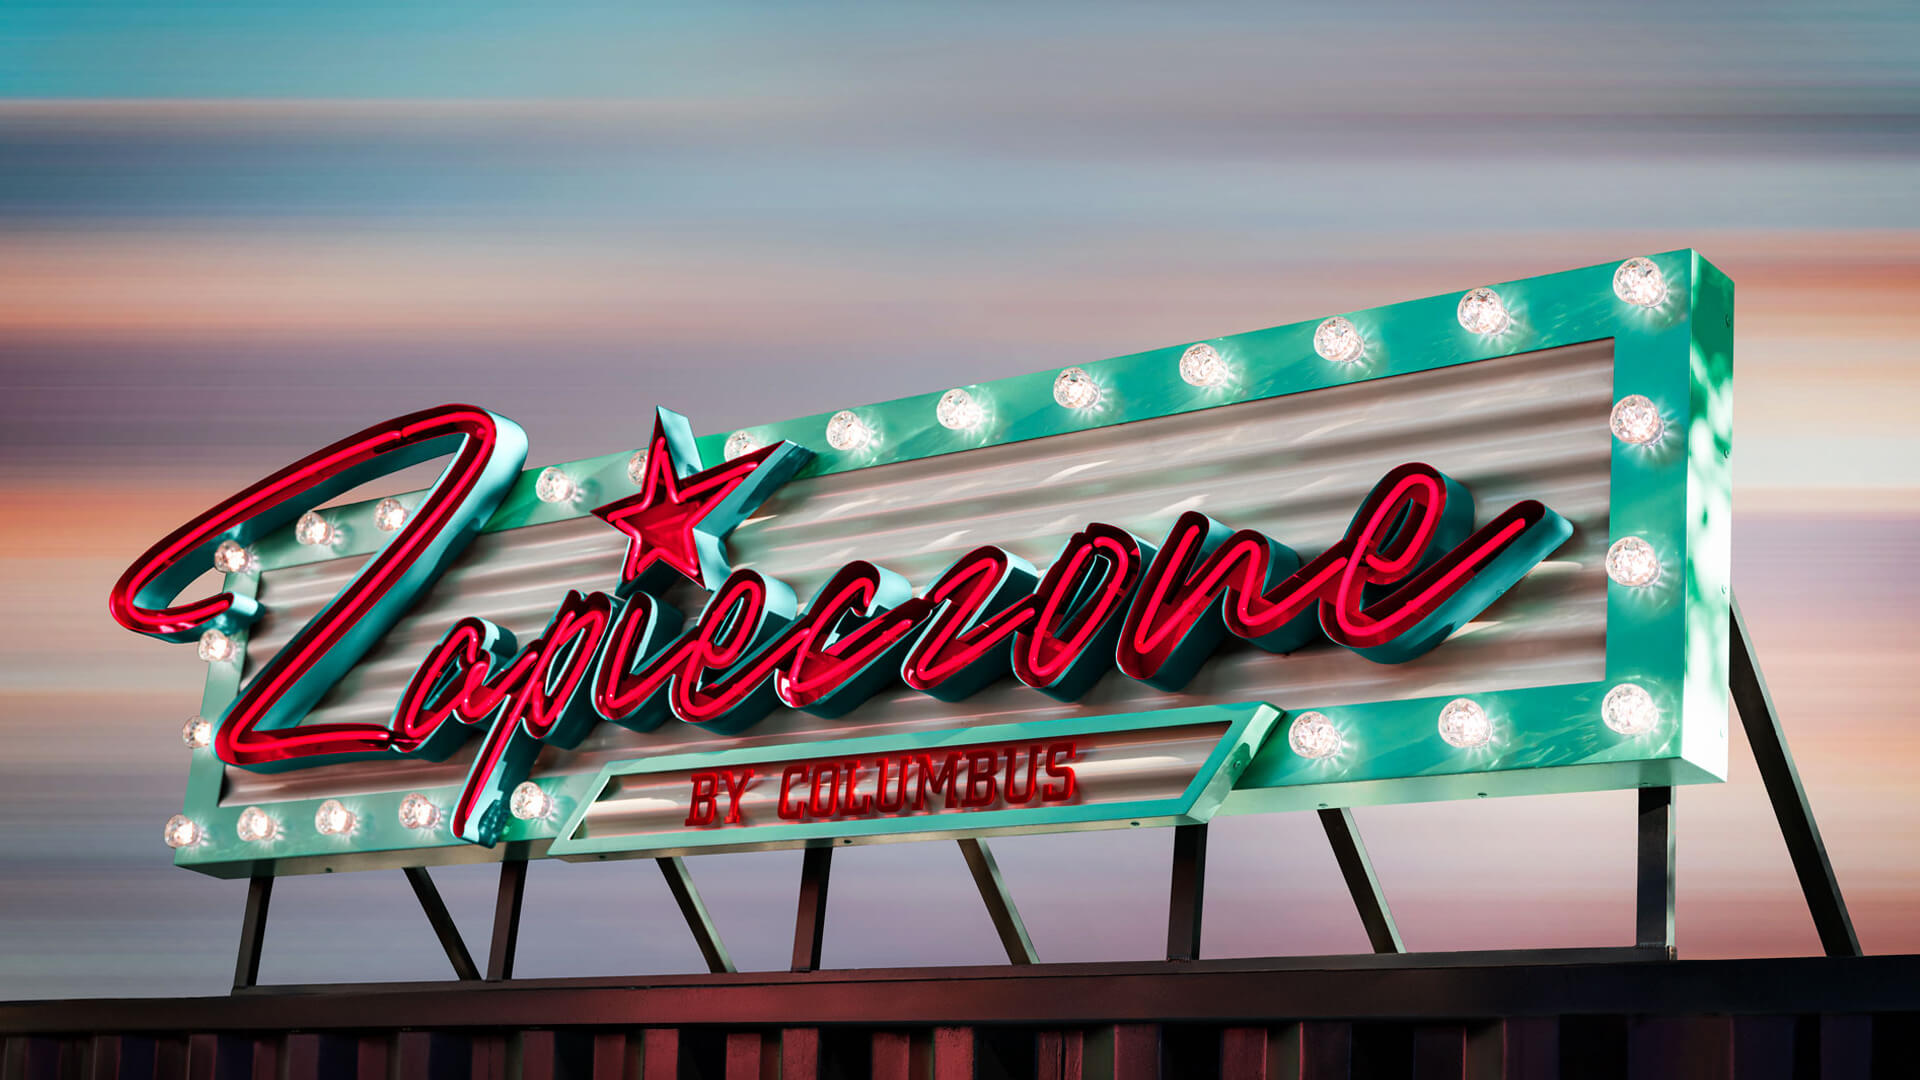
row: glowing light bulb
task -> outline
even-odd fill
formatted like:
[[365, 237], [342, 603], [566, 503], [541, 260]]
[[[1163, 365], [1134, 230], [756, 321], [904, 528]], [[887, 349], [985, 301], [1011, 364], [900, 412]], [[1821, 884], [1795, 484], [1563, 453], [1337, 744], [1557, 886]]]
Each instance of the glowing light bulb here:
[[239, 839], [243, 842], [253, 843], [270, 841], [277, 835], [278, 825], [274, 818], [258, 806], [251, 806], [242, 811], [237, 821], [236, 830]]
[[1458, 305], [1457, 314], [1460, 324], [1472, 333], [1483, 335], [1492, 335], [1504, 332], [1511, 324], [1511, 315], [1499, 295], [1491, 289], [1482, 287], [1471, 290], [1464, 294]]
[[1060, 406], [1075, 409], [1085, 409], [1096, 405], [1101, 399], [1102, 391], [1085, 370], [1078, 367], [1070, 367], [1059, 372], [1053, 385], [1053, 396]]
[[213, 556], [214, 569], [222, 573], [241, 573], [249, 569], [252, 564], [251, 552], [234, 540], [225, 540], [218, 545]]
[[416, 830], [428, 830], [434, 828], [440, 820], [440, 809], [425, 795], [417, 792], [403, 797], [398, 809], [399, 822], [406, 828]]
[[1636, 257], [1623, 262], [1613, 276], [1613, 289], [1619, 298], [1628, 303], [1644, 307], [1655, 307], [1663, 303], [1668, 294], [1668, 288], [1661, 271], [1651, 260], [1643, 257]]
[[1231, 372], [1229, 365], [1213, 346], [1203, 343], [1190, 346], [1183, 353], [1179, 362], [1179, 372], [1184, 381], [1196, 387], [1215, 387], [1223, 384], [1229, 379]]
[[1314, 711], [1299, 714], [1292, 722], [1289, 729], [1289, 744], [1296, 754], [1309, 759], [1322, 759], [1338, 753], [1344, 742], [1341, 732], [1324, 714]]
[[1491, 723], [1482, 707], [1471, 699], [1461, 698], [1448, 702], [1440, 711], [1438, 725], [1439, 734], [1449, 745], [1459, 748], [1478, 748], [1490, 742], [1492, 731]]
[[298, 519], [295, 529], [295, 538], [301, 544], [311, 546], [327, 546], [333, 543], [337, 535], [337, 529], [327, 518], [316, 511], [308, 511]]
[[200, 659], [209, 663], [221, 663], [233, 660], [237, 654], [237, 646], [231, 637], [217, 629], [209, 629], [203, 633], [199, 640], [197, 652]]
[[1658, 408], [1649, 398], [1637, 394], [1624, 397], [1617, 401], [1610, 412], [1609, 427], [1615, 437], [1631, 445], [1647, 445], [1659, 440], [1664, 432], [1664, 421]]
[[509, 802], [510, 811], [515, 818], [522, 820], [539, 820], [548, 817], [554, 806], [553, 799], [536, 781], [524, 781], [513, 790]]
[[728, 460], [733, 460], [760, 448], [761, 444], [749, 431], [741, 430], [733, 433], [729, 436], [724, 445], [724, 457]]
[[180, 849], [197, 845], [203, 838], [202, 832], [198, 824], [180, 813], [169, 818], [163, 828], [163, 840], [169, 848]]
[[936, 418], [941, 425], [951, 430], [974, 430], [984, 421], [984, 411], [966, 389], [954, 388], [942, 395], [936, 407]]
[[333, 836], [346, 835], [352, 831], [356, 822], [356, 815], [350, 811], [337, 799], [327, 799], [317, 808], [315, 816], [315, 829], [323, 835]]
[[376, 506], [373, 515], [375, 527], [382, 532], [395, 532], [401, 529], [407, 520], [408, 512], [404, 505], [396, 498], [383, 498]]
[[1317, 328], [1314, 335], [1315, 352], [1324, 359], [1335, 363], [1352, 363], [1358, 361], [1365, 351], [1365, 343], [1358, 330], [1351, 321], [1343, 317], [1332, 317], [1322, 322]]
[[1607, 551], [1605, 565], [1608, 576], [1615, 582], [1624, 586], [1641, 587], [1651, 584], [1659, 578], [1661, 569], [1658, 556], [1653, 547], [1641, 537], [1628, 536], [1614, 542]]
[[181, 734], [183, 743], [190, 749], [204, 749], [211, 743], [212, 723], [204, 717], [194, 716], [184, 723]]
[[579, 495], [579, 486], [565, 471], [555, 466], [550, 466], [543, 469], [536, 480], [535, 495], [541, 501], [552, 504], [570, 503]]
[[1601, 708], [1602, 718], [1607, 727], [1623, 735], [1641, 735], [1652, 731], [1659, 722], [1660, 712], [1650, 693], [1640, 686], [1630, 683], [1622, 683], [1610, 689], [1603, 699]]
[[636, 486], [644, 484], [648, 459], [648, 451], [643, 449], [633, 452], [627, 464], [627, 475]]
[[858, 415], [848, 410], [842, 410], [831, 417], [826, 426], [826, 439], [833, 449], [847, 452], [860, 450], [869, 446], [874, 438], [874, 431]]

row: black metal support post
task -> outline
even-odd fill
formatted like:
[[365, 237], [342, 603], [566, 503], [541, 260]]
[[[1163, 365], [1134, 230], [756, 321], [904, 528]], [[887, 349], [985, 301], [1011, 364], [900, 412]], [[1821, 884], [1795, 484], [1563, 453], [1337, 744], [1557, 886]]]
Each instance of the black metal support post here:
[[1731, 600], [1731, 649], [1730, 690], [1824, 950], [1830, 956], [1860, 956], [1862, 951], [1769, 692], [1762, 676], [1749, 632], [1735, 598]]
[[831, 864], [832, 847], [808, 847], [804, 852], [791, 970], [798, 972], [818, 970], [820, 966]]
[[1674, 787], [1648, 787], [1638, 789], [1638, 831], [1636, 913], [1636, 943], [1640, 948], [1663, 948], [1671, 959], [1675, 946], [1675, 874], [1676, 832], [1674, 812]]
[[1169, 911], [1167, 954], [1168, 960], [1196, 960], [1200, 958], [1204, 893], [1207, 824], [1175, 825], [1174, 836]]
[[512, 978], [519, 926], [529, 862], [522, 858], [502, 861], [488, 965], [487, 981], [504, 981]]
[[264, 941], [265, 928], [274, 879], [270, 873], [257, 873], [250, 879], [244, 913], [233, 984], [235, 990], [253, 987], [257, 981]]
[[455, 972], [459, 980], [479, 980], [480, 974], [463, 940], [427, 870], [422, 867], [406, 867], [404, 872], [418, 899]]
[[1033, 964], [1038, 962], [1037, 953], [1018, 910], [991, 851], [982, 839], [964, 838], [957, 841], [1010, 962], [1014, 964]]
[[1373, 950], [1377, 953], [1402, 953], [1406, 950], [1350, 809], [1346, 808], [1318, 809], [1318, 815]]
[[656, 861], [710, 971], [716, 973], [737, 971], [717, 929], [681, 857], [662, 857]]

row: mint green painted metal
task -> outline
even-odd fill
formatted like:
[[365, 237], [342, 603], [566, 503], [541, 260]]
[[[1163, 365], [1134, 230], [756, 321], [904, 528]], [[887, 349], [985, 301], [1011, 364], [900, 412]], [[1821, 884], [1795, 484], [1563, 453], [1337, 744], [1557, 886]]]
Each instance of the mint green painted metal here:
[[[858, 453], [831, 450], [824, 440], [828, 412], [747, 429], [760, 440], [791, 439], [817, 452], [803, 475], [835, 473], [1592, 341], [1613, 341], [1615, 398], [1642, 393], [1661, 407], [1669, 434], [1648, 448], [1612, 442], [1609, 541], [1636, 534], [1655, 546], [1666, 572], [1648, 588], [1608, 585], [1605, 680], [1518, 690], [1496, 687], [1472, 695], [1495, 721], [1491, 745], [1472, 751], [1449, 747], [1436, 734], [1440, 698], [1381, 702], [1273, 702], [1290, 714], [1317, 708], [1342, 726], [1348, 748], [1331, 759], [1308, 762], [1275, 737], [1257, 754], [1221, 809], [1227, 813], [1663, 785], [1723, 780], [1726, 770], [1731, 479], [1732, 282], [1693, 250], [1653, 255], [1670, 288], [1665, 302], [1651, 309], [1627, 304], [1612, 293], [1613, 262], [1494, 286], [1514, 316], [1501, 335], [1476, 336], [1460, 326], [1455, 311], [1461, 291], [1346, 314], [1367, 341], [1366, 355], [1356, 364], [1326, 363], [1311, 347], [1317, 320], [1209, 340], [1235, 373], [1224, 387], [1194, 388], [1178, 378], [1178, 356], [1193, 342], [1082, 365], [1103, 391], [1097, 407], [1072, 411], [1053, 402], [1054, 370], [965, 387], [987, 408], [988, 420], [973, 433], [945, 430], [934, 418], [935, 403], [946, 389], [854, 410], [880, 437]], [[275, 803], [284, 838], [267, 845], [242, 845], [233, 834], [241, 806], [218, 805], [223, 770], [210, 751], [196, 751], [185, 806], [210, 839], [176, 854], [176, 863], [219, 876], [245, 876], [264, 860], [278, 873], [319, 872], [352, 853], [351, 867], [496, 861], [504, 848], [482, 849], [444, 834], [409, 833], [396, 823], [401, 791], [344, 799], [360, 823], [351, 838], [318, 837], [311, 826], [318, 799]], [[483, 532], [582, 516], [590, 507], [630, 490], [626, 450], [562, 465], [586, 492], [572, 505], [543, 504], [533, 495], [538, 468], [524, 473]], [[329, 551], [302, 547], [286, 529], [256, 545], [262, 567], [272, 569], [370, 552], [383, 542], [369, 501], [328, 511], [346, 531], [346, 542]], [[1645, 736], [1619, 736], [1600, 723], [1599, 702], [1607, 690], [1623, 680], [1644, 685], [1662, 709], [1661, 722]], [[541, 855], [557, 833], [557, 822], [512, 822], [503, 838]], [[211, 669], [203, 711], [215, 716], [238, 689], [238, 664]], [[593, 791], [591, 778], [545, 780], [564, 813], [577, 811]], [[703, 462], [718, 461], [727, 431], [697, 439]], [[229, 588], [252, 589], [252, 575], [235, 575]], [[452, 789], [424, 792], [450, 803]], [[419, 494], [398, 496], [410, 508]]]
[[[1280, 713], [1268, 705], [1249, 704], [1199, 707], [1046, 722], [981, 726], [943, 731], [761, 747], [740, 751], [670, 755], [610, 764], [595, 778], [591, 796], [574, 809], [547, 853], [566, 859], [638, 857], [873, 842], [877, 841], [1203, 823], [1213, 816], [1270, 732]], [[591, 835], [584, 829], [589, 811], [619, 776], [813, 759], [822, 755], [856, 757], [957, 747], [1046, 742], [1091, 735], [1225, 723], [1226, 730], [1185, 788], [1173, 798], [1120, 801], [684, 831], [640, 837]]]

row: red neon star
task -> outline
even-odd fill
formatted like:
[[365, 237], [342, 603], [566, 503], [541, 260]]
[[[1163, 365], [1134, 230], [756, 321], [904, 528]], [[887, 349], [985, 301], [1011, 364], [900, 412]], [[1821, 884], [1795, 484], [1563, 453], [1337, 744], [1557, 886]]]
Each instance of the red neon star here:
[[711, 589], [729, 573], [723, 539], [774, 490], [800, 468], [811, 454], [793, 443], [783, 442], [758, 449], [700, 472], [688, 473], [699, 460], [686, 418], [660, 408], [649, 448], [641, 492], [595, 509], [593, 513], [629, 537], [619, 592], [624, 594], [646, 579], [658, 579], [662, 570], [670, 569], [702, 588]]

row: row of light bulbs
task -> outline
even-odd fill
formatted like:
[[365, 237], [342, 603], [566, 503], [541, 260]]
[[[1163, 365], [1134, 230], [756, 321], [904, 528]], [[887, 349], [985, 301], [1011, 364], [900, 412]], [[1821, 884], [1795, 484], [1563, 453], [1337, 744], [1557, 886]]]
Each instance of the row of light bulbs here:
[[[1612, 284], [1618, 299], [1637, 306], [1656, 307], [1665, 301], [1669, 291], [1662, 272], [1651, 260], [1638, 256], [1618, 266]], [[1492, 288], [1481, 286], [1463, 294], [1455, 311], [1462, 327], [1477, 335], [1497, 335], [1511, 328], [1513, 317], [1503, 298]], [[1610, 423], [1616, 435], [1629, 443], [1644, 444], [1657, 440], [1665, 428], [1656, 406], [1642, 395], [1624, 397], [1613, 409]], [[1330, 363], [1357, 363], [1366, 353], [1366, 340], [1352, 321], [1337, 315], [1320, 323], [1312, 337], [1316, 353]], [[1223, 385], [1233, 376], [1230, 362], [1211, 344], [1197, 343], [1184, 350], [1178, 361], [1178, 372], [1186, 383], [1201, 388]], [[987, 409], [965, 388], [954, 388], [944, 393], [935, 405], [935, 418], [945, 429], [974, 431], [988, 419]], [[831, 415], [823, 433], [829, 446], [840, 452], [859, 452], [877, 444], [879, 436], [873, 426], [851, 409]], [[1059, 406], [1076, 410], [1092, 409], [1102, 401], [1103, 389], [1084, 368], [1075, 366], [1057, 373], [1052, 395]], [[583, 486], [560, 466], [548, 466], [536, 478], [535, 497], [550, 504], [572, 503], [584, 494]], [[331, 546], [342, 537], [340, 528], [317, 511], [310, 511], [296, 523], [296, 540], [310, 546]], [[229, 540], [215, 552], [215, 566], [224, 572], [240, 572], [256, 566], [249, 551]], [[375, 506], [374, 521], [381, 531], [397, 531], [406, 523], [407, 509], [396, 499], [386, 498]], [[724, 444], [724, 456], [730, 460], [759, 448], [762, 442], [747, 430], [733, 432]], [[627, 473], [636, 486], [644, 481], [647, 451], [639, 450], [629, 458]]]
[[[526, 781], [516, 787], [509, 800], [509, 809], [515, 818], [528, 821], [549, 819], [557, 806], [552, 796], [535, 781]], [[247, 843], [269, 843], [281, 837], [282, 829], [279, 820], [259, 806], [248, 806], [236, 821], [236, 833], [240, 841]], [[416, 792], [403, 797], [398, 809], [398, 818], [402, 826], [410, 830], [425, 831], [435, 829], [443, 819], [440, 809], [427, 795]], [[346, 836], [353, 833], [358, 823], [357, 815], [337, 799], [327, 799], [320, 804], [315, 813], [315, 830], [326, 836]], [[201, 825], [183, 814], [175, 814], [164, 825], [163, 838], [168, 847], [177, 849], [196, 846], [208, 838]]]
[[[1622, 683], [1610, 689], [1601, 702], [1601, 718], [1606, 727], [1625, 736], [1645, 735], [1657, 726], [1661, 713], [1651, 694], [1638, 684]], [[1459, 750], [1485, 747], [1493, 737], [1493, 722], [1483, 707], [1471, 698], [1457, 698], [1445, 703], [1437, 717], [1437, 732], [1443, 741]], [[1323, 712], [1311, 711], [1299, 714], [1289, 726], [1289, 747], [1301, 757], [1317, 760], [1336, 756], [1346, 745], [1341, 728]], [[519, 820], [546, 820], [556, 807], [552, 796], [535, 781], [525, 781], [516, 787], [509, 800], [510, 813]], [[237, 837], [245, 843], [270, 843], [282, 834], [279, 821], [259, 806], [245, 808], [236, 822]], [[398, 809], [399, 823], [411, 830], [431, 830], [440, 824], [441, 810], [426, 795], [416, 792], [403, 797]], [[327, 799], [316, 809], [315, 830], [325, 836], [349, 836], [357, 825], [357, 816], [337, 799]], [[184, 815], [175, 814], [165, 825], [163, 837], [169, 848], [194, 847], [206, 838], [201, 825]], [[189, 721], [184, 736], [189, 745], [205, 747], [209, 722], [197, 717]]]
[[[1612, 281], [1618, 299], [1640, 307], [1656, 307], [1664, 302], [1669, 292], [1661, 270], [1649, 259], [1638, 256], [1619, 265]], [[1496, 290], [1484, 287], [1465, 292], [1457, 306], [1457, 318], [1464, 329], [1479, 335], [1497, 335], [1511, 328], [1514, 317]], [[1312, 338], [1316, 353], [1329, 363], [1354, 364], [1366, 354], [1366, 340], [1351, 320], [1338, 316], [1322, 321]], [[1218, 387], [1232, 378], [1232, 366], [1212, 344], [1200, 343], [1187, 347], [1178, 360], [1178, 372], [1185, 382], [1199, 388]], [[1052, 397], [1060, 407], [1077, 410], [1093, 409], [1103, 398], [1102, 388], [1084, 368], [1070, 366], [1056, 374]], [[864, 450], [878, 443], [878, 432], [854, 411], [843, 410], [830, 416], [825, 429], [826, 442], [835, 450], [849, 453]], [[944, 393], [935, 406], [935, 419], [948, 430], [976, 430], [987, 418], [987, 410], [963, 387]], [[750, 431], [736, 431], [725, 441], [724, 456], [730, 460], [756, 449], [762, 444]], [[568, 501], [578, 489], [555, 481], [553, 502]], [[629, 470], [638, 483], [645, 459], [642, 451], [631, 460]], [[1657, 430], [1644, 441], [1659, 437]]]
[[[1627, 736], [1645, 735], [1659, 725], [1660, 711], [1652, 696], [1645, 688], [1633, 683], [1622, 683], [1613, 687], [1603, 698], [1600, 711], [1603, 723], [1616, 733]], [[1475, 749], [1486, 746], [1493, 738], [1493, 722], [1481, 704], [1469, 698], [1456, 698], [1443, 705], [1437, 717], [1437, 733], [1448, 745], [1460, 749]], [[1339, 726], [1322, 712], [1311, 711], [1298, 714], [1289, 727], [1289, 745], [1301, 757], [1317, 760], [1336, 756], [1345, 746], [1345, 737]]]

